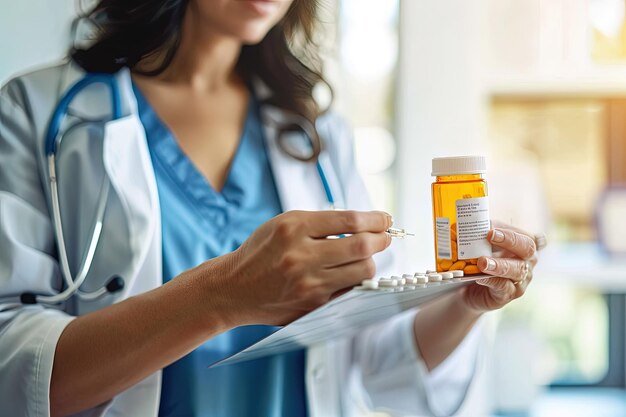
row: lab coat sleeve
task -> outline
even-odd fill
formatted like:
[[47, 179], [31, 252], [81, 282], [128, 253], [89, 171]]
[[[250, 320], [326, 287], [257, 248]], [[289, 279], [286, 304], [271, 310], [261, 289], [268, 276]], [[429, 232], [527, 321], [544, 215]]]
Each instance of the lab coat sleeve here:
[[[416, 346], [413, 327], [416, 310], [409, 310], [379, 324], [371, 326], [353, 339], [351, 358], [357, 371], [349, 373], [358, 377], [368, 408], [384, 411], [393, 415], [452, 415], [460, 408], [475, 372], [481, 329], [477, 325], [451, 355], [432, 372], [428, 371]], [[332, 155], [343, 186], [347, 209], [371, 210], [367, 191], [355, 165], [351, 130], [348, 125], [335, 115], [329, 115], [334, 131], [326, 133], [331, 139], [330, 148], [336, 150]], [[379, 276], [403, 273], [394, 257], [392, 248], [376, 257]]]
[[371, 408], [399, 416], [450, 416], [457, 412], [463, 403], [475, 371], [481, 330], [479, 326], [475, 326], [464, 340], [444, 362], [430, 372], [426, 368], [415, 343], [413, 327], [416, 311], [409, 310], [377, 325], [371, 326], [353, 340], [354, 359], [358, 367], [362, 385], [367, 395], [366, 400]]
[[51, 377], [55, 350], [59, 337], [72, 318], [61, 311], [40, 306], [25, 306], [14, 301], [24, 292], [50, 293], [60, 285], [58, 265], [54, 255], [54, 241], [38, 167], [36, 147], [36, 134], [33, 127], [31, 108], [25, 97], [21, 83], [17, 80], [0, 89], [0, 415], [37, 417], [50, 415], [49, 398]]

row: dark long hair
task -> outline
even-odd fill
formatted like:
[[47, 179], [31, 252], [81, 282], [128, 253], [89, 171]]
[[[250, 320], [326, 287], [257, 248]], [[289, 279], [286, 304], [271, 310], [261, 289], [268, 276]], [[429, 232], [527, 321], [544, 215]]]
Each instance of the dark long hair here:
[[[313, 90], [319, 82], [328, 85], [321, 73], [321, 65], [314, 37], [319, 0], [294, 0], [285, 17], [274, 27], [259, 44], [243, 46], [237, 66], [238, 73], [248, 82], [257, 77], [270, 89], [271, 95], [264, 102], [296, 115], [309, 126], [304, 126], [300, 123], [289, 123], [279, 128], [279, 139], [296, 130], [304, 131], [312, 138], [312, 154], [304, 156], [291, 153], [293, 157], [305, 161], [317, 160], [322, 144], [315, 128], [315, 122], [322, 112], [313, 97]], [[83, 16], [96, 26], [95, 41], [86, 49], [72, 49], [71, 57], [88, 72], [114, 73], [124, 67], [149, 76], [155, 76], [164, 71], [172, 62], [180, 44], [183, 19], [189, 0], [99, 0], [97, 4]], [[157, 68], [141, 72], [136, 66], [143, 59], [156, 56], [164, 53], [164, 57]]]

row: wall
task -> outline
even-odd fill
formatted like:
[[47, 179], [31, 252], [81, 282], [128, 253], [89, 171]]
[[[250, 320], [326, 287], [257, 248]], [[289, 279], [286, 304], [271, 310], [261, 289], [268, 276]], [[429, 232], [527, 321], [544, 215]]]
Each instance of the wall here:
[[481, 45], [481, 15], [476, 6], [478, 2], [462, 0], [403, 0], [401, 4], [401, 21], [399, 85], [397, 101], [398, 145], [397, 174], [398, 184], [396, 220], [398, 224], [416, 232], [419, 238], [408, 240], [404, 243], [408, 262], [419, 270], [434, 267], [434, 252], [430, 187], [433, 179], [430, 175], [432, 157], [482, 154], [485, 123], [480, 81]]
[[0, 84], [6, 82], [9, 77], [28, 68], [56, 60], [64, 56], [70, 45], [70, 23], [74, 16], [75, 0], [0, 0]]

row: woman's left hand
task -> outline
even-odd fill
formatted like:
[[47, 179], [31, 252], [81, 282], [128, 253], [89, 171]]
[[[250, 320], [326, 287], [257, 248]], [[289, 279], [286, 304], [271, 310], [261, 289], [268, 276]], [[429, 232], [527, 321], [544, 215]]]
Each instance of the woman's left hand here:
[[495, 277], [478, 280], [474, 285], [464, 288], [463, 299], [469, 308], [478, 312], [485, 312], [495, 310], [522, 296], [525, 292], [533, 277], [532, 271], [537, 263], [537, 249], [535, 240], [531, 234], [499, 222], [492, 222], [493, 229], [489, 233], [487, 238], [493, 246], [494, 252], [492, 257], [481, 257], [478, 261], [478, 267], [484, 273]]

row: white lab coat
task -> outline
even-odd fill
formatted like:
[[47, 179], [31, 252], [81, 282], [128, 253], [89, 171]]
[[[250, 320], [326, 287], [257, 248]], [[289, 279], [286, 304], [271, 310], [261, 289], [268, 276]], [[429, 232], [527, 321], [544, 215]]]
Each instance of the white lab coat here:
[[[50, 116], [61, 94], [84, 74], [76, 65], [66, 63], [17, 77], [0, 91], [0, 416], [49, 416], [49, 388], [56, 344], [65, 327], [73, 318], [159, 286], [162, 282], [160, 218], [157, 189], [143, 129], [138, 117], [129, 72], [123, 69], [116, 76], [122, 90], [123, 118], [110, 122], [110, 98], [103, 86], [95, 85], [82, 92], [70, 107], [68, 122], [74, 126], [64, 140], [59, 161], [60, 193], [66, 240], [72, 271], [76, 272], [91, 232], [95, 207], [102, 178], [107, 174], [112, 186], [108, 201], [101, 240], [84, 287], [87, 291], [99, 288], [114, 274], [123, 277], [126, 285], [123, 291], [92, 302], [73, 299], [55, 308], [39, 305], [25, 306], [13, 301], [20, 293], [56, 294], [62, 285], [50, 217], [48, 177], [43, 147], [43, 140]], [[354, 337], [337, 338], [307, 351], [306, 382], [310, 416], [364, 416], [371, 410], [385, 410], [394, 415], [428, 415], [454, 412], [463, 399], [475, 368], [476, 332], [471, 335], [445, 363], [428, 375], [414, 344], [412, 325], [414, 312], [409, 312], [372, 327]], [[275, 108], [264, 108], [268, 152], [282, 206], [286, 210], [318, 210], [327, 208], [327, 201], [314, 165], [296, 161], [278, 149], [272, 120], [280, 120], [282, 113]], [[350, 130], [335, 115], [329, 114], [319, 121], [319, 130], [327, 145], [321, 161], [339, 205], [351, 209], [370, 209], [367, 194], [354, 165]], [[103, 405], [78, 414], [82, 416], [157, 416], [161, 373], [157, 372]], [[378, 258], [379, 268], [390, 267], [390, 257]], [[100, 119], [101, 123], [83, 123]]]

